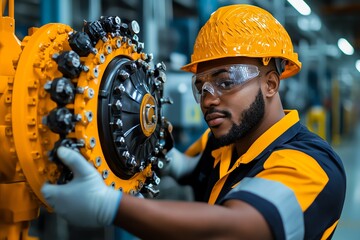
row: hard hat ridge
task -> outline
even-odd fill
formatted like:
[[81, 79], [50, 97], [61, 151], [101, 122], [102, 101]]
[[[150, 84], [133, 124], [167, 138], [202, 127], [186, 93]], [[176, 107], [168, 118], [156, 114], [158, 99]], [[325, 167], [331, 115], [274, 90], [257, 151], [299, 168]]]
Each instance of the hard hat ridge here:
[[262, 58], [265, 66], [273, 58], [278, 58], [286, 60], [285, 68], [281, 75], [281, 78], [286, 78], [294, 75], [300, 71], [301, 67], [301, 63], [298, 59], [298, 55], [294, 51], [292, 42], [287, 32], [284, 28], [270, 13], [263, 9], [255, 6], [243, 4], [236, 4], [222, 7], [213, 13], [207, 22], [200, 30], [195, 42], [193, 52], [190, 63], [182, 68], [183, 70], [195, 73], [197, 70], [197, 64], [202, 62], [229, 57], [243, 57]]

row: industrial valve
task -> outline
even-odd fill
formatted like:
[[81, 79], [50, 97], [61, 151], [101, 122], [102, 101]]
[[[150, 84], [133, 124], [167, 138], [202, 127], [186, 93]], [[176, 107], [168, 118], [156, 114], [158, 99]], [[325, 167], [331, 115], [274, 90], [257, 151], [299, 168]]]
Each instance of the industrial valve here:
[[[9, 17], [1, 16], [0, 73], [0, 149], [0, 239], [8, 237], [10, 233], [26, 231], [23, 223], [37, 217], [39, 205], [43, 205], [50, 211], [39, 190], [45, 181], [60, 185], [72, 179], [72, 172], [57, 159], [56, 151], [59, 146], [66, 146], [77, 150], [96, 168], [107, 185], [133, 195], [143, 195], [151, 197], [158, 193], [156, 186], [160, 181], [157, 172], [167, 160], [166, 154], [172, 147], [171, 125], [162, 114], [163, 105], [172, 102], [163, 96], [166, 77], [164, 63], [159, 63], [152, 67], [152, 55], [143, 52], [144, 43], [140, 42], [138, 36], [140, 28], [136, 21], [124, 22], [117, 16], [102, 17], [94, 22], [85, 22], [82, 31], [77, 31], [65, 24], [51, 23], [38, 28], [31, 28], [28, 35], [20, 42], [14, 34], [13, 1], [9, 1]], [[22, 210], [13, 204], [14, 199], [22, 203]], [[13, 194], [13, 199], [7, 198], [11, 191], [22, 192]]]

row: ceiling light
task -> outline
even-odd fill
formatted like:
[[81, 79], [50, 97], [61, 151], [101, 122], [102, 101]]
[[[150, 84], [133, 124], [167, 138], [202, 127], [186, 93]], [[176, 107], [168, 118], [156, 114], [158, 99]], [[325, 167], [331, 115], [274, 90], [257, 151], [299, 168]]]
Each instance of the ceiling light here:
[[318, 31], [321, 29], [322, 25], [322, 23], [320, 19], [317, 15], [313, 14], [310, 16], [305, 16], [307, 17], [302, 16], [298, 17], [297, 23], [299, 28], [304, 31]]
[[357, 70], [360, 72], [360, 59], [358, 60], [357, 60], [355, 65]]
[[287, 0], [300, 14], [305, 15], [310, 15], [311, 11], [311, 9], [305, 1], [301, 0]]
[[354, 49], [350, 43], [344, 38], [340, 38], [338, 41], [338, 46], [339, 48], [344, 54], [349, 55], [353, 55], [354, 51]]

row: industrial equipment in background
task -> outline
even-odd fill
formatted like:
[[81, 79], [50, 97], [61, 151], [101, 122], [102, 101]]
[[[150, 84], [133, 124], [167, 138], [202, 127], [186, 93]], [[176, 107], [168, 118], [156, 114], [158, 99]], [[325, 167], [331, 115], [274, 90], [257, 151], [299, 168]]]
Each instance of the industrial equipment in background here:
[[166, 66], [162, 63], [152, 65], [152, 55], [143, 52], [144, 44], [138, 38], [140, 28], [136, 21], [125, 22], [118, 16], [101, 17], [98, 21], [84, 22], [83, 31], [76, 31], [66, 24], [50, 23], [38, 28], [31, 28], [28, 35], [21, 42], [15, 35], [14, 0], [2, 1], [1, 7], [0, 32], [0, 239], [28, 239], [29, 222], [38, 217], [40, 205], [51, 211], [40, 192], [41, 185], [46, 181], [56, 184], [63, 184], [72, 179], [72, 174], [56, 156], [57, 147], [65, 146], [78, 150], [99, 172], [107, 185], [133, 195], [156, 196], [160, 179], [156, 173], [168, 160], [165, 153], [173, 147], [171, 125], [163, 115], [163, 104], [172, 103], [170, 99], [163, 97]]

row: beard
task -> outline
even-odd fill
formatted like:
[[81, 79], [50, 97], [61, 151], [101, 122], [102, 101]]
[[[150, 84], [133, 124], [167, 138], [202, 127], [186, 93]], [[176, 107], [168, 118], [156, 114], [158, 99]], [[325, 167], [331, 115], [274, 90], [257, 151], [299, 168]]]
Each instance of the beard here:
[[[219, 146], [225, 146], [229, 145], [246, 136], [253, 128], [257, 126], [264, 117], [265, 109], [265, 104], [264, 100], [263, 95], [260, 88], [253, 103], [249, 107], [248, 109], [244, 110], [241, 114], [240, 119], [242, 119], [239, 124], [233, 123], [231, 128], [227, 134], [218, 138], [217, 138]], [[228, 112], [223, 112], [229, 119], [232, 115]]]

